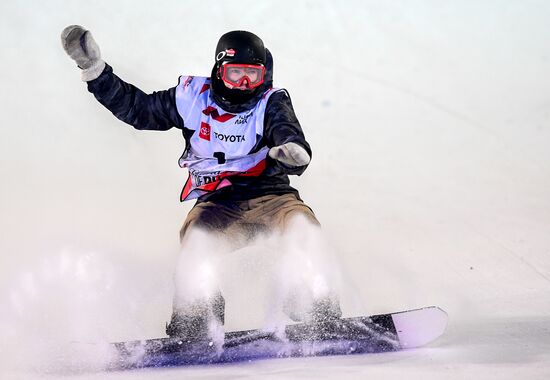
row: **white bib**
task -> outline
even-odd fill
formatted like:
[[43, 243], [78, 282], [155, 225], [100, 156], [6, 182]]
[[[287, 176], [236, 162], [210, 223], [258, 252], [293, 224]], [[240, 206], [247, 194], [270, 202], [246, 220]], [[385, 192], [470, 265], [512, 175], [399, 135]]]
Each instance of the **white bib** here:
[[183, 119], [185, 128], [195, 131], [191, 138], [188, 146], [179, 161], [180, 167], [189, 169], [189, 176], [181, 194], [182, 201], [196, 198], [213, 191], [231, 185], [230, 176], [259, 176], [265, 168], [268, 148], [264, 147], [254, 153], [251, 152], [263, 135], [265, 109], [269, 98], [277, 89], [269, 89], [253, 109], [237, 114], [227, 113], [210, 98], [210, 78], [202, 77], [182, 76], [176, 90], [176, 104], [178, 112]]

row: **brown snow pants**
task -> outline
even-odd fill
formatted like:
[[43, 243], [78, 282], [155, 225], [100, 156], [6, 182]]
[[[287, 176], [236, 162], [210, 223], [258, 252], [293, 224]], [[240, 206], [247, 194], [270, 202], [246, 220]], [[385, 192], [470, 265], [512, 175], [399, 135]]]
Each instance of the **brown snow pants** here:
[[213, 232], [219, 232], [225, 235], [243, 235], [247, 238], [254, 238], [258, 233], [276, 231], [284, 231], [288, 224], [289, 217], [298, 213], [303, 215], [314, 224], [320, 225], [313, 211], [303, 201], [299, 200], [295, 194], [290, 193], [281, 195], [267, 195], [244, 201], [209, 201], [197, 203], [190, 211], [180, 231], [180, 239], [182, 241], [188, 229], [198, 227]]

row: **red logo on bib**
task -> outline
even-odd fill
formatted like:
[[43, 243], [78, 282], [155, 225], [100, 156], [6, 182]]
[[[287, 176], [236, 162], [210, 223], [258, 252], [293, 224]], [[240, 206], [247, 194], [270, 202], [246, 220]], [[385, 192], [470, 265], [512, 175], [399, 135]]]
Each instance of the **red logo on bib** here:
[[201, 124], [199, 136], [202, 139], [210, 141], [211, 130], [211, 126], [209, 124], [202, 122], [201, 123]]

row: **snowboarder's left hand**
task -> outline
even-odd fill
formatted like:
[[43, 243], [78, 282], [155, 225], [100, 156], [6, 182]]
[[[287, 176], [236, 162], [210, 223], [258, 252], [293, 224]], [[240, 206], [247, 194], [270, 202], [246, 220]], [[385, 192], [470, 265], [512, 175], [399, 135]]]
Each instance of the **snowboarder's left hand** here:
[[310, 160], [310, 156], [304, 148], [299, 145], [295, 143], [290, 142], [285, 144], [273, 147], [269, 151], [269, 156], [272, 158], [292, 167], [296, 167], [303, 166], [309, 164]]

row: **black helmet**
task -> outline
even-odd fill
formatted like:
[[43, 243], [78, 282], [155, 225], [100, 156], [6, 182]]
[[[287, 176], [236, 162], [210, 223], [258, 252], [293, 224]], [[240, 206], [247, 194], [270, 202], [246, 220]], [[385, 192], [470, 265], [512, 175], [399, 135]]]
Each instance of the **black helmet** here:
[[231, 31], [221, 36], [217, 45], [215, 55], [216, 66], [218, 67], [223, 63], [229, 62], [232, 63], [255, 64], [266, 65], [266, 50], [262, 40], [253, 33], [245, 31]]
[[[272, 76], [272, 59], [264, 45], [262, 40], [253, 33], [245, 31], [231, 31], [221, 36], [216, 47], [215, 58], [215, 63], [213, 68], [211, 77], [212, 81], [212, 90], [211, 94], [215, 102], [221, 107], [228, 112], [240, 112], [251, 109], [261, 97], [267, 86], [271, 86]], [[225, 63], [260, 64], [266, 66], [265, 83], [260, 86], [250, 90], [246, 90], [230, 89], [225, 86], [220, 76], [220, 66]]]

